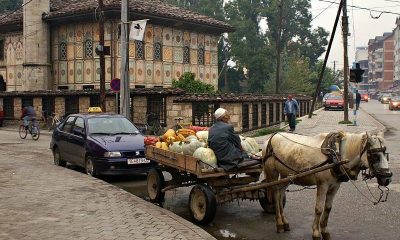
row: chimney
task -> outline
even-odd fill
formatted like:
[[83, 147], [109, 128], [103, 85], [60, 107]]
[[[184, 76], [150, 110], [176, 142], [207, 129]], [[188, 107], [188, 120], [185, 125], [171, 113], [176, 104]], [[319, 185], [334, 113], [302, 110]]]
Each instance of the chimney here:
[[48, 24], [42, 20], [43, 13], [48, 13], [50, 10], [50, 0], [24, 0], [23, 15], [24, 57], [24, 76], [22, 86], [23, 90], [28, 91], [43, 90], [47, 90], [51, 89], [50, 58], [50, 28]]

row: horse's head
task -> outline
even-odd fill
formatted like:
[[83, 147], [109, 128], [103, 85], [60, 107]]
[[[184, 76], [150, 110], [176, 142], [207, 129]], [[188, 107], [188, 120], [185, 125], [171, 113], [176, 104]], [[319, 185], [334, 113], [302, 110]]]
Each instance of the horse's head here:
[[386, 153], [386, 148], [384, 142], [383, 136], [377, 135], [370, 135], [366, 132], [364, 144], [362, 152], [362, 164], [364, 169], [369, 168], [371, 177], [376, 177], [379, 185], [383, 186], [387, 186], [391, 183], [392, 179], [392, 173], [389, 168], [388, 160], [389, 161], [388, 153]]

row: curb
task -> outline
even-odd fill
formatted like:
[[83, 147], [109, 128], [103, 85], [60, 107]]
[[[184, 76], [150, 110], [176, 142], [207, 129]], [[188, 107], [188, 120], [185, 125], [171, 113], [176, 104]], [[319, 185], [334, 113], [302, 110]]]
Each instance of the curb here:
[[364, 112], [364, 114], [368, 115], [374, 122], [374, 123], [376, 126], [378, 128], [370, 132], [372, 133], [383, 132], [384, 134], [387, 130], [387, 128], [380, 122], [374, 117], [370, 114], [365, 111], [364, 109], [360, 108], [360, 110]]

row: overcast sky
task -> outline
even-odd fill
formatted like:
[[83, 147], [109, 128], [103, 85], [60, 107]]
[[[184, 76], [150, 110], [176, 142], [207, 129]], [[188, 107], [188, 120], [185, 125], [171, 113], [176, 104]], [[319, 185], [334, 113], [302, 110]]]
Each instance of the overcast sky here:
[[[400, 16], [400, 4], [400, 0], [347, 0], [349, 20], [349, 30], [351, 35], [349, 38], [349, 57], [350, 67], [355, 57], [355, 47], [362, 46], [367, 46], [368, 40], [376, 36], [381, 35], [385, 32], [391, 32], [395, 27], [396, 17]], [[341, 2], [338, 0], [311, 0], [312, 6], [311, 10], [313, 17], [317, 17], [312, 22], [313, 26], [319, 26], [323, 27], [331, 33], [338, 7], [338, 5], [323, 1]], [[336, 61], [338, 69], [343, 67], [343, 48], [341, 32], [341, 28], [339, 25], [329, 58], [329, 66], [333, 66], [333, 61]], [[399, 15], [384, 13], [377, 19], [373, 19], [371, 16], [376, 17], [380, 16], [380, 12], [372, 12], [350, 7], [350, 5], [373, 9], [377, 11], [388, 11], [398, 13]], [[330, 7], [321, 14], [320, 14], [326, 7]]]

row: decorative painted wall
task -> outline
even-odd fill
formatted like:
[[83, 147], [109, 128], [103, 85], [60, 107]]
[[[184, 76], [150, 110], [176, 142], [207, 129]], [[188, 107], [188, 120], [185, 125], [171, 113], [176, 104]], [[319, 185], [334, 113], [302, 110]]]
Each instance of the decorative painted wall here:
[[4, 44], [4, 58], [2, 62], [0, 58], [0, 75], [2, 75], [7, 85], [7, 91], [17, 91], [22, 90], [22, 86], [24, 78], [23, 63], [24, 48], [23, 47], [23, 36], [21, 31], [17, 33], [8, 34], [4, 35], [0, 35], [0, 39], [2, 39]]
[[[144, 42], [138, 42], [130, 41], [129, 46], [129, 62], [130, 84], [131, 88], [138, 87], [151, 87], [160, 86], [167, 87], [171, 85], [173, 79], [178, 79], [184, 72], [189, 71], [195, 73], [197, 78], [216, 87], [218, 86], [218, 35], [211, 35], [149, 24], [146, 28]], [[83, 23], [58, 26], [52, 28], [52, 59], [54, 84], [56, 89], [62, 86], [70, 89], [81, 90], [84, 85], [94, 85], [98, 90], [100, 78], [100, 66], [99, 59], [94, 50], [99, 41], [99, 31], [96, 23]], [[108, 21], [105, 26], [105, 45], [111, 47], [111, 56], [106, 56], [106, 83], [110, 82], [114, 78], [120, 78], [121, 59], [120, 54], [120, 41], [118, 35], [118, 21]], [[106, 84], [107, 89], [110, 84]]]

